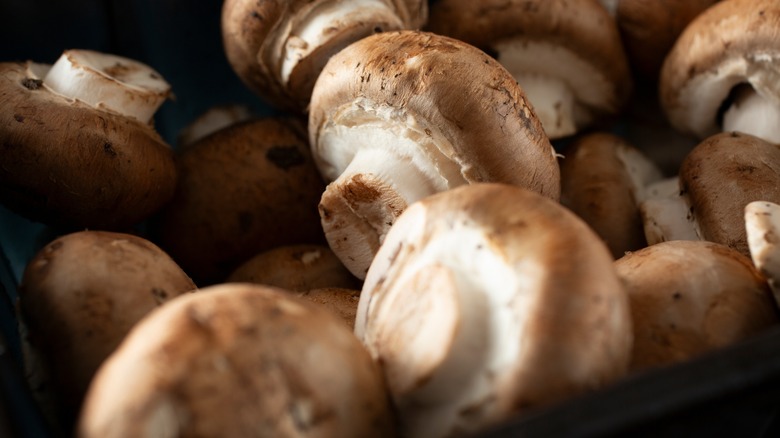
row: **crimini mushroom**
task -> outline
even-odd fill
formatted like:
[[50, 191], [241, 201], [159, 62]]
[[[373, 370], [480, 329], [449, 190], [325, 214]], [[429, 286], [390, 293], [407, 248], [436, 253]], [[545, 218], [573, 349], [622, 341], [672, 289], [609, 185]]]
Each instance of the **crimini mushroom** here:
[[[671, 179], [663, 182], [660, 191], [666, 194], [658, 199], [648, 199], [642, 207], [647, 229], [655, 229], [657, 234], [647, 233], [648, 243], [678, 239], [700, 239], [720, 243], [735, 249], [746, 256], [750, 255], [746, 239], [744, 219], [744, 208], [750, 202], [759, 200], [780, 203], [780, 147], [750, 135], [737, 133], [721, 133], [705, 139], [687, 155], [680, 169], [679, 180]], [[649, 192], [657, 189], [651, 186]]]
[[175, 196], [153, 219], [150, 229], [152, 237], [201, 285], [222, 281], [242, 263], [260, 252], [282, 245], [309, 243], [325, 243], [316, 206], [325, 187], [312, 159], [303, 124], [296, 119], [278, 118], [263, 118], [237, 123], [215, 132], [183, 150], [177, 157], [179, 180]]
[[427, 18], [427, 0], [294, 0], [290, 1], [270, 0], [226, 0], [223, 5], [221, 22], [223, 41], [227, 57], [232, 67], [247, 86], [276, 106], [301, 110], [307, 106], [313, 85], [329, 57], [353, 42], [377, 32], [419, 28]]
[[612, 266], [613, 260], [606, 246], [582, 220], [554, 201], [526, 189], [500, 184], [474, 184], [433, 195], [410, 206], [389, 232], [367, 275], [361, 294], [354, 331], [382, 367], [406, 437], [457, 436], [475, 432], [528, 408], [544, 406], [607, 384], [623, 376], [627, 369], [632, 339], [627, 296]]
[[170, 86], [151, 67], [123, 57], [84, 50], [67, 50], [53, 66], [31, 63], [0, 63], [0, 133], [0, 203], [34, 220], [69, 228], [123, 229], [142, 221], [162, 206], [173, 194], [176, 176], [172, 152], [150, 125], [152, 115], [170, 93]]
[[330, 60], [315, 86], [310, 107], [309, 134], [315, 162], [329, 184], [320, 201], [322, 225], [331, 248], [353, 274], [362, 279], [386, 232], [407, 206], [428, 195], [473, 182], [501, 182], [525, 187], [557, 200], [560, 193], [559, 169], [552, 146], [517, 82], [496, 61], [472, 46], [450, 38], [425, 32], [402, 31], [377, 34], [350, 45]]
[[630, 253], [615, 262], [615, 268], [627, 291], [631, 306], [631, 319], [635, 328], [631, 370], [636, 371], [685, 361], [712, 350], [730, 345], [778, 324], [778, 316], [765, 280], [751, 263], [750, 259], [734, 250], [713, 242], [672, 241], [661, 243]]
[[583, 219], [605, 242], [615, 258], [622, 257], [625, 252], [639, 249], [647, 245], [639, 205], [644, 200], [646, 186], [662, 178], [661, 170], [640, 151], [618, 136], [607, 133], [591, 133], [577, 138], [566, 150], [561, 166], [561, 203]]
[[459, 39], [495, 54], [498, 61], [510, 71], [521, 85], [550, 138], [555, 139], [573, 134], [603, 117], [616, 114], [624, 105], [630, 94], [632, 81], [617, 25], [597, 0], [526, 0], [509, 2], [505, 0], [441, 0], [432, 4], [427, 30]]
[[294, 291], [307, 291], [313, 289], [333, 287], [359, 289], [361, 282], [350, 273], [332, 251], [327, 246], [321, 245], [307, 244], [309, 245], [290, 245], [274, 248], [256, 255], [242, 264], [226, 279], [230, 282], [247, 282], [268, 285]]
[[327, 309], [337, 315], [351, 330], [354, 326], [357, 310], [359, 302], [360, 290], [337, 287], [323, 287], [297, 293], [296, 295], [302, 299], [312, 302]]
[[780, 143], [780, 38], [780, 4], [775, 0], [730, 0], [720, 2], [707, 9], [692, 21], [678, 39], [665, 61], [660, 78], [660, 95], [662, 104], [671, 124], [678, 130], [704, 138], [721, 131], [738, 131], [758, 136], [770, 142]]
[[204, 288], [199, 293], [177, 299], [145, 318], [100, 370], [89, 390], [79, 423], [78, 436], [82, 438], [104, 438], [140, 436], [267, 437], [393, 437], [393, 418], [380, 371], [360, 343], [341, 320], [327, 311], [274, 288], [257, 285], [233, 283]]
[[602, 3], [616, 20], [627, 55], [635, 74], [652, 82], [656, 81], [664, 59], [674, 44], [677, 38], [691, 21], [699, 14], [719, 0], [601, 0]]
[[764, 201], [754, 201], [747, 204], [744, 211], [747, 242], [752, 260], [757, 269], [765, 276], [772, 291], [776, 303], [780, 308], [780, 207], [777, 203]]
[[174, 297], [194, 290], [196, 286], [171, 258], [148, 240], [130, 234], [96, 231], [81, 231], [58, 238], [41, 249], [26, 267], [19, 290], [20, 317], [25, 323], [28, 352], [26, 362], [35, 391], [52, 391], [65, 423], [72, 422], [91, 379], [100, 365], [116, 348], [134, 324], [151, 311]]

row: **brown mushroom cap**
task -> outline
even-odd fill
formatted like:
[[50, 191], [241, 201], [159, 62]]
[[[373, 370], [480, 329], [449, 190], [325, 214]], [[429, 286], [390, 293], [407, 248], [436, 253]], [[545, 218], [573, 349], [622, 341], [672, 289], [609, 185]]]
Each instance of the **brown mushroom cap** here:
[[269, 118], [248, 121], [232, 125], [200, 140], [176, 157], [180, 177], [175, 196], [156, 218], [152, 226], [154, 238], [199, 284], [223, 281], [238, 265], [260, 252], [280, 245], [324, 242], [316, 205], [325, 187], [313, 163], [302, 125], [293, 119]]
[[677, 38], [691, 21], [700, 13], [719, 0], [617, 0], [616, 19], [630, 63], [636, 73], [654, 82], [657, 78], [664, 60]]
[[518, 84], [500, 64], [474, 47], [453, 39], [425, 32], [401, 31], [377, 34], [352, 44], [330, 60], [315, 86], [310, 107], [309, 135], [315, 161], [326, 180], [332, 181], [320, 201], [320, 213], [329, 245], [354, 275], [362, 278], [385, 233], [405, 207], [425, 195], [474, 182], [501, 182], [528, 188], [556, 200], [560, 193], [559, 169], [550, 143]]
[[[583, 124], [590, 124], [597, 116], [617, 113], [627, 100], [632, 88], [630, 72], [616, 23], [597, 0], [527, 0], [520, 2], [509, 2], [502, 0], [439, 0], [432, 5], [427, 30], [461, 40], [490, 52], [496, 52], [497, 45], [516, 39], [526, 51], [533, 44], [544, 48], [530, 57], [526, 56], [516, 60], [505, 58], [498, 52], [499, 59], [513, 74], [521, 70], [540, 75], [560, 77], [576, 96], [583, 110], [577, 112], [583, 119]], [[586, 72], [570, 65], [563, 67], [557, 62], [545, 63], [543, 58], [564, 54], [588, 67]], [[546, 126], [546, 130], [553, 133], [554, 127]]]
[[780, 322], [766, 281], [746, 257], [734, 250], [716, 243], [699, 241], [671, 241], [657, 244], [629, 254], [615, 262], [615, 267], [629, 294], [634, 332], [634, 344], [631, 367], [634, 371], [681, 362], [715, 349], [732, 344], [769, 328]]
[[153, 435], [181, 436], [368, 437], [393, 436], [393, 422], [380, 372], [360, 343], [338, 318], [328, 312], [278, 289], [248, 284], [226, 284], [203, 289], [198, 293], [175, 300], [143, 320], [100, 370], [88, 394], [79, 426], [79, 436], [104, 438]]
[[779, 203], [780, 199], [780, 146], [772, 144], [750, 135], [737, 133], [721, 133], [708, 138], [691, 151], [682, 164], [680, 171], [680, 186], [683, 194], [687, 196], [691, 213], [695, 216], [702, 239], [723, 244], [734, 249], [749, 257], [744, 220], [744, 208], [749, 202], [759, 200]]
[[134, 119], [95, 109], [85, 104], [57, 95], [44, 86], [40, 77], [30, 70], [30, 63], [1, 63], [0, 68], [0, 133], [0, 201], [9, 208], [31, 219], [49, 224], [71, 228], [126, 229], [149, 217], [172, 197], [176, 183], [176, 171], [172, 152], [152, 128]]
[[775, 0], [730, 0], [718, 2], [695, 18], [680, 36], [664, 62], [660, 79], [660, 95], [662, 104], [671, 124], [678, 130], [704, 138], [720, 131], [718, 124], [719, 111], [734, 87], [742, 83], [747, 83], [766, 99], [780, 106], [780, 89], [777, 85], [780, 60], [780, 4]]
[[327, 246], [309, 244], [311, 245], [292, 245], [275, 248], [256, 255], [241, 265], [228, 277], [227, 282], [247, 282], [274, 286], [293, 291], [307, 291], [312, 289], [333, 287], [350, 289], [359, 288], [360, 282], [343, 265], [340, 261]]
[[39, 251], [26, 267], [19, 290], [20, 311], [29, 332], [28, 340], [35, 353], [41, 356], [42, 364], [28, 363], [32, 367], [40, 365], [50, 375], [60, 407], [67, 413], [76, 414], [91, 379], [100, 365], [117, 347], [133, 325], [149, 312], [172, 298], [195, 289], [195, 285], [167, 254], [149, 241], [133, 235], [98, 231], [83, 231], [59, 237]]
[[606, 133], [592, 133], [577, 138], [566, 151], [561, 167], [561, 180], [562, 184], [561, 203], [583, 219], [605, 242], [615, 258], [622, 257], [625, 252], [635, 250], [647, 246], [639, 204], [643, 200], [645, 186], [651, 182], [661, 179], [661, 172], [641, 152], [619, 137]]
[[473, 184], [434, 195], [410, 206], [394, 225], [371, 266], [360, 297], [355, 332], [383, 367], [406, 437], [433, 437], [472, 433], [527, 408], [543, 406], [608, 383], [624, 375], [630, 357], [631, 333], [627, 297], [612, 267], [612, 258], [604, 244], [583, 221], [554, 201], [525, 189], [499, 184]]
[[313, 21], [315, 17], [324, 17], [328, 10], [339, 8], [346, 10], [359, 1], [341, 2], [326, 0], [296, 0], [290, 1], [268, 0], [255, 1], [247, 0], [226, 0], [223, 5], [221, 21], [222, 34], [225, 51], [229, 62], [238, 75], [250, 89], [264, 97], [274, 106], [301, 110], [306, 108], [315, 81], [328, 58], [352, 42], [377, 32], [420, 27], [427, 18], [427, 2], [420, 0], [378, 0], [367, 2], [386, 9], [368, 18], [346, 19], [336, 20], [323, 30], [321, 35], [325, 40], [324, 44], [302, 58], [289, 74], [289, 79], [285, 79], [282, 71], [286, 49], [306, 48], [308, 44], [299, 34], [306, 31], [299, 28]]
[[324, 287], [301, 292], [297, 294], [298, 297], [324, 307], [341, 318], [351, 330], [354, 326], [359, 300], [360, 290], [337, 287]]

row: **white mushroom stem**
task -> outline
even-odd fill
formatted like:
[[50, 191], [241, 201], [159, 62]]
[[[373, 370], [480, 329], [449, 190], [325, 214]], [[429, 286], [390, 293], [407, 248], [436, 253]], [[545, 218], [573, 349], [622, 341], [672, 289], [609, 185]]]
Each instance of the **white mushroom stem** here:
[[43, 83], [54, 92], [67, 98], [78, 100], [98, 109], [114, 112], [146, 123], [150, 122], [155, 112], [170, 94], [170, 85], [154, 70], [142, 63], [119, 56], [84, 50], [69, 50], [64, 52], [43, 79]]
[[558, 138], [574, 134], [577, 130], [574, 118], [575, 99], [573, 94], [564, 82], [556, 78], [527, 73], [520, 73], [513, 75], [521, 86], [546, 132], [552, 137]]
[[780, 204], [764, 201], [755, 201], [745, 205], [745, 220], [747, 240], [753, 262], [757, 269], [764, 274], [771, 289], [776, 303], [780, 306], [780, 245]]
[[[280, 73], [282, 83], [287, 84], [293, 71], [300, 61], [327, 44], [338, 46], [343, 46], [351, 42], [355, 39], [350, 36], [354, 33], [365, 33], [367, 24], [378, 23], [385, 23], [389, 24], [388, 28], [378, 29], [383, 31], [403, 29], [403, 24], [397, 14], [384, 0], [351, 0], [349, 1], [328, 1], [312, 2], [308, 11], [299, 13], [288, 26], [288, 33], [286, 37], [279, 39], [285, 43], [282, 49], [283, 60]], [[334, 45], [334, 38], [339, 42]], [[320, 63], [324, 64], [325, 58]]]
[[640, 211], [643, 219], [645, 235], [648, 244], [651, 245], [666, 241], [677, 240], [701, 240], [695, 217], [692, 213], [686, 197], [680, 193], [678, 177], [674, 177], [657, 182], [648, 186], [645, 192], [645, 199], [640, 205]]
[[[430, 179], [412, 161], [411, 157], [405, 157], [388, 149], [367, 147], [358, 150], [349, 165], [335, 181], [328, 185], [320, 203], [320, 208], [325, 234], [331, 247], [350, 271], [359, 278], [364, 278], [367, 269], [379, 245], [400, 214], [412, 203], [438, 191]], [[337, 219], [331, 222], [330, 217], [333, 211], [337, 211]]]
[[[618, 159], [623, 165], [631, 181], [631, 189], [636, 205], [638, 205], [646, 199], [649, 186], [654, 183], [659, 182], [663, 177], [661, 172], [657, 165], [636, 148], [631, 147], [621, 146], [616, 149], [616, 154]], [[653, 189], [658, 191], [658, 188]]]
[[756, 136], [772, 143], [780, 143], [780, 106], [770, 100], [763, 97], [750, 86], [743, 86], [737, 91], [734, 101], [724, 114], [722, 130], [727, 132], [736, 131]]

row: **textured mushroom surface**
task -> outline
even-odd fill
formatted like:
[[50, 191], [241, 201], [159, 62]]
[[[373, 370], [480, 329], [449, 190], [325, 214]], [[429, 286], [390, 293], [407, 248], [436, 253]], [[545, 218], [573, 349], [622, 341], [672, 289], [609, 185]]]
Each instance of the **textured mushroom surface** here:
[[85, 103], [54, 93], [43, 81], [49, 66], [29, 63], [0, 63], [0, 146], [0, 203], [33, 220], [61, 227], [124, 230], [149, 217], [173, 197], [176, 181], [176, 171], [172, 152], [155, 131], [144, 122], [109, 111], [99, 110]]
[[427, 0], [294, 0], [290, 1], [270, 0], [226, 0], [223, 5], [221, 23], [223, 41], [226, 55], [233, 69], [249, 88], [268, 99], [268, 103], [274, 106], [302, 110], [307, 106], [313, 85], [329, 57], [353, 42], [377, 32], [419, 28], [427, 19]]
[[[28, 332], [26, 339], [37, 357], [28, 357], [27, 368], [34, 371], [37, 367], [50, 376], [51, 381], [34, 383], [47, 385], [46, 391], [53, 391], [66, 423], [78, 410], [83, 396], [93, 376], [102, 362], [114, 351], [133, 326], [152, 310], [175, 297], [195, 289], [195, 284], [166, 253], [146, 239], [127, 234], [96, 231], [81, 231], [58, 238], [41, 249], [26, 267], [19, 291], [19, 308]], [[43, 363], [32, 363], [29, 359], [40, 360]], [[27, 372], [36, 380], [35, 371]]]
[[432, 4], [428, 30], [462, 40], [495, 55], [498, 61], [511, 72], [523, 88], [550, 138], [561, 138], [572, 134], [606, 116], [617, 114], [628, 98], [632, 87], [631, 76], [618, 29], [614, 20], [597, 0], [530, 0], [516, 1], [494, 0], [441, 0]]
[[752, 264], [750, 259], [734, 250], [716, 243], [699, 241], [671, 241], [661, 243], [630, 253], [615, 262], [615, 267], [626, 288], [631, 304], [631, 317], [634, 328], [634, 343], [631, 368], [635, 371], [686, 361], [712, 350], [730, 345], [775, 326], [779, 322], [777, 312], [765, 279]]
[[363, 278], [373, 255], [397, 216], [411, 203], [433, 193], [476, 182], [502, 182], [528, 188], [556, 200], [560, 193], [559, 169], [550, 142], [515, 79], [494, 60], [472, 46], [450, 38], [423, 32], [402, 31], [377, 34], [353, 44], [332, 58], [316, 83], [311, 102], [309, 125], [310, 142], [318, 168], [329, 184], [320, 202], [320, 214], [325, 234], [332, 249], [355, 276]]
[[201, 285], [220, 282], [242, 263], [258, 253], [281, 245], [324, 242], [316, 205], [325, 186], [312, 160], [303, 125], [295, 120], [282, 118], [267, 118], [251, 120], [229, 126], [206, 137], [182, 151], [176, 158], [180, 177], [176, 192], [170, 203], [155, 217], [151, 229], [155, 240]]
[[134, 329], [120, 348], [100, 370], [88, 394], [78, 429], [80, 437], [174, 436], [319, 437], [393, 437], [394, 426], [387, 395], [379, 370], [358, 340], [337, 317], [282, 290], [258, 285], [233, 283], [205, 288], [196, 293], [173, 301], [145, 319]]
[[[680, 131], [705, 138], [720, 131], [719, 120], [723, 107], [727, 106], [730, 93], [738, 84], [748, 84], [752, 90], [775, 107], [780, 107], [780, 88], [777, 84], [780, 76], [780, 4], [774, 0], [730, 0], [718, 2], [696, 17], [679, 37], [664, 63], [660, 80], [660, 96], [662, 105], [672, 125]], [[780, 114], [773, 124], [780, 125]]]
[[606, 246], [584, 222], [556, 202], [525, 189], [499, 184], [475, 184], [437, 194], [411, 205], [392, 228], [370, 268], [361, 295], [354, 330], [377, 361], [381, 363], [406, 437], [454, 436], [474, 433], [528, 408], [544, 406], [605, 385], [623, 376], [627, 369], [632, 339], [627, 296], [612, 267], [612, 258]]

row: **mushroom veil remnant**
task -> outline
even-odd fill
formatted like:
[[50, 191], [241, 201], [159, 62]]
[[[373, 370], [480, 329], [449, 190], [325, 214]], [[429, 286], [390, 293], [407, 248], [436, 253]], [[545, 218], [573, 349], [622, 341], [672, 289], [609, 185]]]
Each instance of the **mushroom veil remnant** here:
[[351, 43], [374, 33], [405, 29], [417, 29], [427, 20], [428, 4], [425, 0], [300, 0], [285, 1], [272, 0], [226, 0], [223, 5], [221, 26], [226, 55], [232, 67], [248, 87], [260, 95], [269, 99], [269, 103], [275, 106], [303, 110], [307, 106], [313, 85], [322, 69], [330, 57]]
[[607, 384], [623, 376], [628, 366], [632, 337], [627, 296], [613, 269], [611, 254], [596, 234], [581, 220], [558, 203], [525, 189], [502, 184], [474, 184], [436, 194], [409, 206], [389, 232], [368, 273], [359, 302], [354, 331], [383, 368], [405, 437], [432, 437], [471, 435], [524, 409], [543, 406]]
[[426, 196], [462, 185], [477, 182], [502, 182], [528, 188], [556, 200], [560, 194], [560, 175], [552, 146], [517, 82], [500, 64], [473, 46], [450, 38], [424, 32], [400, 31], [373, 35], [351, 45], [332, 58], [315, 85], [310, 106], [309, 135], [315, 161], [321, 173], [329, 184], [320, 202], [322, 225], [331, 248], [353, 274], [362, 278], [389, 228], [408, 205]]
[[660, 77], [660, 95], [662, 105], [671, 124], [680, 131], [704, 138], [721, 131], [738, 131], [757, 136], [772, 143], [780, 143], [780, 4], [775, 0], [730, 0], [717, 3], [696, 17], [680, 36], [665, 61]]
[[53, 66], [31, 63], [0, 63], [0, 144], [5, 145], [0, 160], [0, 202], [28, 218], [69, 228], [123, 229], [144, 220], [171, 198], [177, 181], [172, 152], [151, 126], [153, 114], [170, 94], [170, 87], [155, 70], [141, 63], [122, 57], [85, 50], [67, 50]]

